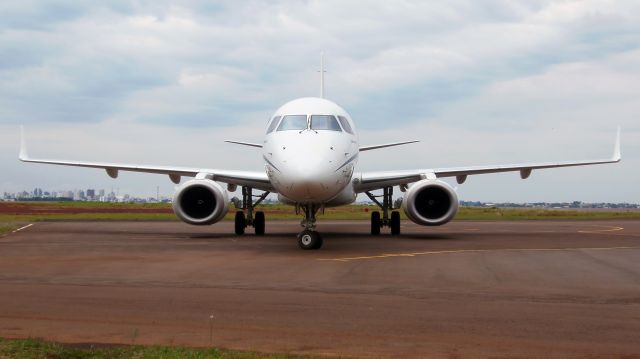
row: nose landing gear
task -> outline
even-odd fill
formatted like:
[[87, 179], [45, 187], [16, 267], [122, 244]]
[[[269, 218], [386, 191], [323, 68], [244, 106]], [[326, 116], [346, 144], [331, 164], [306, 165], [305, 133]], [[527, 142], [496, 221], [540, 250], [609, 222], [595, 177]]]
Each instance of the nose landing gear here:
[[[251, 187], [244, 187], [243, 185], [242, 190], [243, 199], [241, 201], [234, 197], [234, 204], [239, 211], [236, 212], [235, 217], [235, 232], [237, 235], [241, 235], [245, 233], [245, 229], [250, 226], [253, 226], [256, 235], [264, 235], [265, 231], [265, 216], [264, 212], [260, 211], [255, 212], [255, 217], [254, 214], [254, 208], [264, 200], [271, 192], [265, 192], [260, 195], [253, 195]], [[258, 198], [254, 203], [253, 201], [254, 196]], [[247, 213], [245, 217], [244, 209]]]
[[319, 209], [317, 205], [312, 204], [300, 205], [300, 206], [304, 211], [305, 218], [301, 222], [301, 226], [305, 228], [305, 229], [297, 235], [299, 248], [306, 250], [313, 250], [321, 248], [323, 243], [322, 237], [316, 230], [316, 214]]

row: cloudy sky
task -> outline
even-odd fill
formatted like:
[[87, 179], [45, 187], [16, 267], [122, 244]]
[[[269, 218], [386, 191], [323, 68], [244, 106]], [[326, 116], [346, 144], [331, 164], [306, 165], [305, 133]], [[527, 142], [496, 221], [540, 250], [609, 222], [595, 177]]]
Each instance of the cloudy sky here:
[[33, 189], [115, 188], [140, 195], [171, 194], [174, 185], [164, 176], [125, 173], [113, 181], [103, 171], [18, 163], [19, 125], [25, 124], [31, 155], [40, 157], [254, 170], [262, 168], [260, 151], [221, 142], [224, 138], [260, 142], [267, 119], [276, 108], [292, 98], [318, 95], [318, 66], [320, 50], [326, 53], [326, 95], [348, 110], [356, 122], [362, 145], [418, 138], [422, 143], [361, 154], [360, 170], [404, 169], [539, 161], [601, 158], [611, 156], [616, 126], [623, 127], [623, 164], [539, 171], [523, 182], [516, 173], [472, 177], [458, 188], [462, 200], [507, 201], [591, 201], [640, 202], [640, 2], [634, 1], [401, 1], [180, 1], [86, 1], [7, 0], [0, 2], [0, 192]]

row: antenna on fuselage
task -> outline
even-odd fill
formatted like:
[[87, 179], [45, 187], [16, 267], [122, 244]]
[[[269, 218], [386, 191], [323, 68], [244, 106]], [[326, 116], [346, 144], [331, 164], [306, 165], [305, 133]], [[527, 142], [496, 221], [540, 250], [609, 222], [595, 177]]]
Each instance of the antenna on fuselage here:
[[325, 91], [324, 90], [324, 73], [326, 72], [324, 69], [324, 52], [321, 52], [320, 55], [320, 71], [319, 69], [320, 75], [320, 98], [324, 98]]

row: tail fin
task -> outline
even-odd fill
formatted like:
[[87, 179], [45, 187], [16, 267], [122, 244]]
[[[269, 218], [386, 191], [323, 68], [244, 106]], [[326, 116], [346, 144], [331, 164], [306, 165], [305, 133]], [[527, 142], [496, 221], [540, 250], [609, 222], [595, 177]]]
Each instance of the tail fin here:
[[320, 75], [320, 98], [324, 98], [325, 96], [324, 83], [324, 73], [326, 72], [324, 68], [324, 52], [321, 52], [320, 55], [320, 71], [319, 69]]

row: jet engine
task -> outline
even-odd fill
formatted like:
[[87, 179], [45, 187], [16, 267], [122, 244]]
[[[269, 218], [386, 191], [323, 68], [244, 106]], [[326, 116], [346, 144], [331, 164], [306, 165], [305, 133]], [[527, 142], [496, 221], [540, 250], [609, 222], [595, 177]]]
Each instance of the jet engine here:
[[418, 224], [423, 225], [433, 226], [445, 224], [451, 220], [457, 212], [459, 203], [457, 195], [455, 191], [448, 183], [438, 180], [422, 180], [410, 186], [405, 193], [402, 205], [405, 213], [409, 219]]
[[173, 209], [176, 215], [183, 221], [189, 224], [198, 225], [207, 225], [215, 223], [223, 219], [229, 208], [229, 199], [226, 190], [219, 184], [211, 180], [205, 179], [194, 179], [184, 183], [176, 190], [173, 200]]

